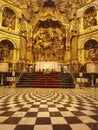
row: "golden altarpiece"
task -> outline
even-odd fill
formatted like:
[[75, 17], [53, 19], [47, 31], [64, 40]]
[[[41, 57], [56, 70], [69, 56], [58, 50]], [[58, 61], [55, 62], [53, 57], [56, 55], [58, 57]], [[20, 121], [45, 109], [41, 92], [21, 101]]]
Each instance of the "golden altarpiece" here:
[[79, 72], [82, 68], [84, 72], [85, 64], [92, 63], [97, 64], [98, 58], [98, 4], [98, 0], [86, 0], [88, 1], [80, 0], [28, 0], [30, 1], [22, 0], [24, 1], [16, 0], [1, 0], [0, 3], [0, 67], [0, 72], [5, 68], [9, 71], [15, 70], [16, 71], [21, 71], [23, 67], [25, 70], [28, 66], [32, 66], [38, 62], [46, 62], [47, 64], [51, 62], [56, 62], [61, 65], [66, 66], [71, 65], [71, 69], [75, 72]]

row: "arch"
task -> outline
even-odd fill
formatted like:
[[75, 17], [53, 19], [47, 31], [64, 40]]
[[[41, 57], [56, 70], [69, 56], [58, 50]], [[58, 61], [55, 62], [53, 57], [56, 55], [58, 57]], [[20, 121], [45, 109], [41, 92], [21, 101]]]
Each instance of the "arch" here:
[[0, 44], [1, 42], [1, 41], [6, 40], [10, 41], [14, 46], [14, 48], [17, 48], [15, 41], [14, 41], [11, 39], [7, 37], [4, 37], [0, 38]]
[[81, 49], [84, 49], [84, 44], [88, 41], [93, 40], [98, 42], [98, 39], [95, 37], [91, 37], [91, 36], [87, 38], [82, 41], [81, 45]]
[[98, 42], [96, 40], [92, 39], [88, 40], [87, 42], [85, 42], [84, 46], [84, 50], [89, 50], [89, 49], [98, 47]]
[[9, 5], [5, 5], [7, 4], [3, 5], [0, 7], [1, 12], [2, 11], [3, 11], [5, 7], [9, 8], [14, 11], [14, 12], [17, 18], [19, 15], [15, 8]]
[[94, 6], [97, 11], [98, 9], [98, 5], [94, 3], [90, 4], [92, 5], [86, 6], [84, 7], [82, 13], [81, 11], [81, 16], [83, 16], [84, 12], [89, 8], [93, 6], [93, 8]]
[[15, 48], [14, 47], [13, 43], [9, 40], [3, 40], [0, 42], [0, 46], [2, 44], [3, 46], [4, 44], [4, 46], [8, 44], [9, 45], [8, 48], [9, 49], [11, 50]]

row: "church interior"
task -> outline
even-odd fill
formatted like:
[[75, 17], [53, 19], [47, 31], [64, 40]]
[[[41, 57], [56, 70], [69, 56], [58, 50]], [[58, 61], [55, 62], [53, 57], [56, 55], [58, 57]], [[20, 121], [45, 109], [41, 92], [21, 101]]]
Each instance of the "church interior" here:
[[78, 129], [87, 130], [98, 130], [98, 0], [21, 0], [0, 0], [0, 98], [0, 130], [40, 130], [38, 129], [47, 130], [80, 130]]

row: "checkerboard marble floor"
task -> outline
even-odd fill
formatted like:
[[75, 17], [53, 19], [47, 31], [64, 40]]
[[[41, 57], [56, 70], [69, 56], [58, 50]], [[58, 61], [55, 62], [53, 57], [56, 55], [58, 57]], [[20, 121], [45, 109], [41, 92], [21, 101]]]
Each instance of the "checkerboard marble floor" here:
[[74, 89], [70, 89], [46, 88], [9, 88], [1, 87], [0, 90], [0, 130], [98, 130], [98, 88], [94, 88]]

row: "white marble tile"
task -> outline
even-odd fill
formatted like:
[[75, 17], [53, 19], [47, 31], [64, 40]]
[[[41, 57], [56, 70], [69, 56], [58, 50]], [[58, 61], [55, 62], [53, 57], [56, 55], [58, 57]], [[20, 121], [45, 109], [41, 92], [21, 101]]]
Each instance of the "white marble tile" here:
[[58, 108], [64, 107], [64, 106], [60, 104], [59, 104], [54, 105]]
[[71, 117], [75, 116], [72, 112], [68, 111], [62, 111], [60, 112], [63, 117]]
[[66, 107], [67, 110], [72, 111], [77, 111], [79, 110], [73, 107]]
[[[10, 117], [4, 116], [0, 116], [0, 123], [1, 123]], [[0, 128], [0, 130], [1, 130], [1, 129]]]
[[47, 104], [43, 105], [43, 104], [38, 107], [40, 108], [48, 108], [48, 105]]
[[40, 102], [35, 102], [32, 104], [36, 105], [40, 105]]
[[87, 123], [96, 123], [98, 122], [88, 116], [80, 116], [78, 117], [82, 122]]
[[27, 111], [30, 112], [38, 112], [38, 109], [40, 108], [31, 108]]
[[6, 111], [0, 111], [0, 114], [4, 113]]
[[36, 120], [36, 118], [34, 117], [24, 117], [20, 120], [19, 124], [24, 125], [34, 125]]
[[60, 111], [56, 108], [51, 107], [47, 109], [50, 111], [48, 112], [56, 112]]
[[16, 112], [11, 116], [14, 117], [25, 117], [23, 116], [27, 113], [25, 112]]
[[4, 124], [0, 124], [0, 130], [15, 130], [15, 126], [17, 125], [12, 125]]
[[17, 107], [13, 107], [8, 110], [10, 111], [17, 111], [21, 108]]
[[37, 118], [38, 117], [49, 117], [49, 115], [50, 117], [49, 112], [38, 112]]
[[80, 112], [82, 112], [87, 115], [95, 115], [97, 114], [89, 110], [83, 110]]
[[34, 130], [53, 130], [52, 125], [35, 125]]
[[67, 121], [62, 117], [51, 117], [51, 120], [52, 124], [67, 124]]
[[83, 124], [72, 124], [70, 125], [72, 129], [73, 130], [91, 130], [87, 125]]

